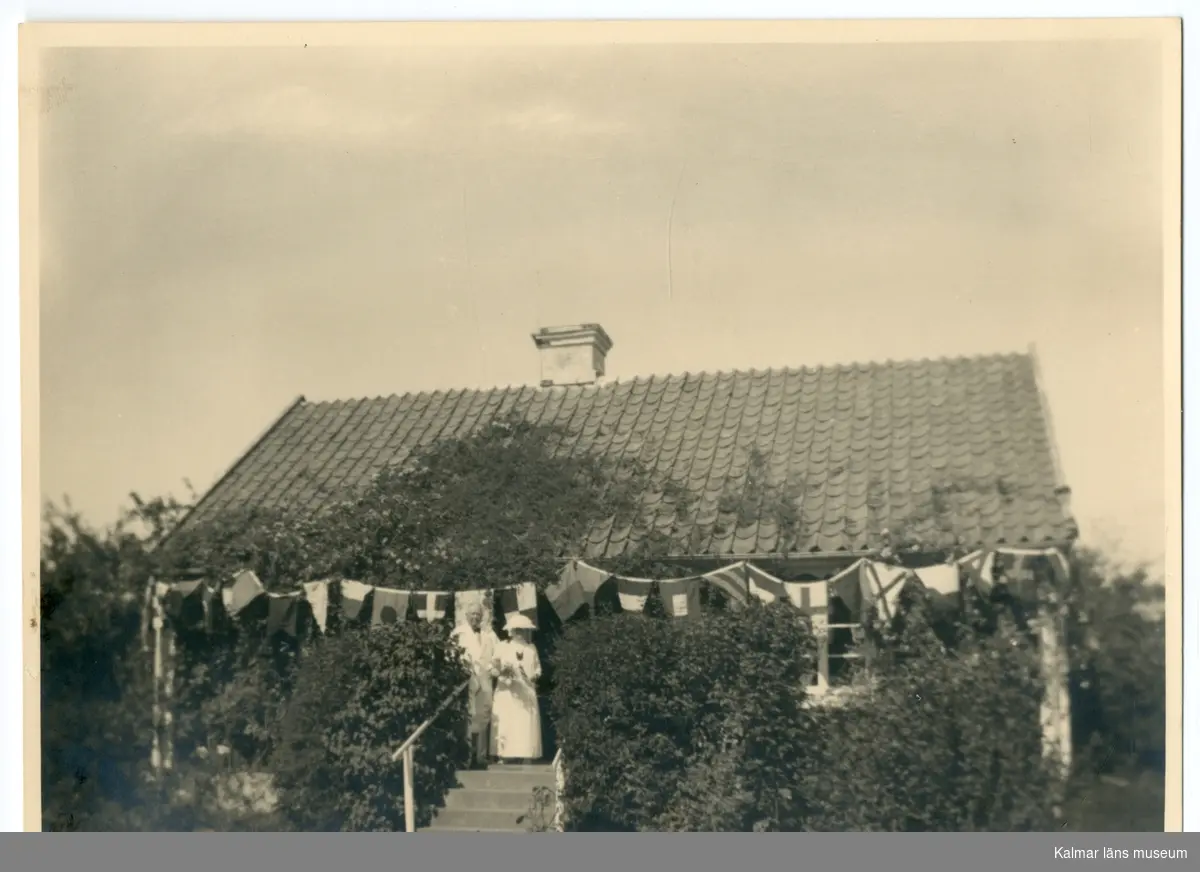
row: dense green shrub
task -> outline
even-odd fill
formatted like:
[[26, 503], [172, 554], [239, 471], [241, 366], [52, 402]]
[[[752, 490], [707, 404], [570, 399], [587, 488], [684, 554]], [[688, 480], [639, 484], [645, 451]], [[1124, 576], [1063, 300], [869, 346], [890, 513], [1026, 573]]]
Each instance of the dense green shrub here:
[[830, 831], [1023, 831], [1051, 829], [1057, 793], [1053, 773], [1043, 756], [1040, 717], [1041, 684], [1037, 656], [1028, 639], [1003, 620], [996, 634], [965, 637], [952, 649], [946, 649], [916, 611], [909, 616], [904, 638], [896, 641], [905, 656], [881, 660], [868, 691], [841, 704], [820, 709], [812, 738], [818, 749], [800, 791], [807, 802], [807, 829]]
[[1071, 656], [1074, 735], [1080, 768], [1103, 774], [1132, 765], [1163, 771], [1165, 766], [1166, 691], [1165, 589], [1153, 582], [1145, 569], [1123, 570], [1094, 551], [1079, 549], [1073, 554], [1068, 632]]
[[[468, 677], [449, 638], [449, 624], [412, 621], [318, 640], [301, 657], [270, 765], [275, 775], [284, 814], [293, 828], [308, 831], [404, 831], [402, 764], [390, 761], [392, 752]], [[414, 779], [418, 827], [427, 824], [467, 758], [464, 706], [450, 705], [423, 735], [416, 749]]]
[[787, 606], [756, 607], [740, 612], [712, 614], [697, 622], [666, 621], [638, 616], [605, 617], [568, 630], [558, 649], [558, 682], [553, 697], [568, 771], [567, 812], [575, 829], [960, 831], [1043, 829], [1052, 826], [1057, 791], [1041, 747], [1038, 661], [1027, 637], [1002, 620], [997, 634], [970, 634], [950, 649], [941, 644], [918, 604], [894, 643], [896, 656], [879, 658], [874, 682], [838, 705], [805, 706], [805, 684], [812, 644]]
[[113, 828], [114, 809], [137, 804], [150, 751], [152, 685], [141, 641], [142, 600], [150, 564], [148, 552], [174, 524], [183, 509], [171, 500], [143, 501], [134, 496], [132, 505], [112, 528], [94, 530], [68, 506], [46, 506], [40, 559], [41, 711], [41, 768], [44, 829], [51, 831], [87, 831]]
[[635, 462], [586, 451], [574, 452], [572, 434], [558, 427], [504, 417], [458, 439], [438, 440], [393, 466], [386, 466], [363, 490], [329, 493], [329, 507], [317, 513], [291, 508], [240, 508], [183, 525], [158, 557], [165, 571], [199, 566], [218, 577], [251, 568], [269, 588], [290, 587], [301, 581], [338, 577], [395, 587], [435, 591], [496, 587], [530, 581], [541, 589], [557, 580], [563, 554], [574, 554], [594, 524], [609, 517], [619, 524], [631, 524], [653, 475]]
[[[640, 615], [603, 616], [569, 627], [555, 650], [556, 680], [552, 698], [560, 744], [569, 768], [565, 801], [572, 828], [588, 830], [676, 829], [680, 830], [794, 828], [794, 804], [790, 789], [805, 766], [808, 711], [803, 707], [806, 680], [812, 665], [813, 647], [806, 627], [788, 606], [709, 614], [697, 621], [668, 621]], [[709, 806], [716, 784], [722, 808], [716, 813]]]

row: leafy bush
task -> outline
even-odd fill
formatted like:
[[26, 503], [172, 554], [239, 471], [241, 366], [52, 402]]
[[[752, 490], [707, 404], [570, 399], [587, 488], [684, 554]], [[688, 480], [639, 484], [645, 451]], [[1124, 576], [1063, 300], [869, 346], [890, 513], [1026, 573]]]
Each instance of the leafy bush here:
[[143, 501], [134, 496], [133, 504], [111, 528], [96, 531], [68, 506], [46, 506], [40, 564], [41, 704], [42, 708], [41, 765], [44, 829], [52, 831], [85, 831], [108, 828], [115, 807], [136, 803], [150, 751], [152, 686], [141, 644], [142, 597], [150, 565], [148, 551], [176, 521], [183, 509], [171, 500]]
[[1073, 555], [1068, 632], [1071, 656], [1074, 736], [1080, 768], [1104, 774], [1133, 764], [1162, 772], [1165, 766], [1166, 692], [1166, 671], [1164, 587], [1154, 583], [1144, 568], [1127, 571], [1115, 566], [1098, 553], [1081, 548]]
[[563, 428], [504, 417], [458, 439], [438, 440], [394, 466], [385, 467], [362, 491], [332, 493], [329, 507], [315, 514], [303, 510], [249, 507], [204, 517], [183, 526], [159, 555], [163, 566], [175, 570], [200, 566], [217, 576], [251, 568], [269, 588], [329, 577], [349, 578], [388, 586], [433, 591], [475, 589], [483, 582], [496, 587], [532, 580], [541, 589], [557, 580], [562, 555], [576, 552], [593, 525], [609, 517], [624, 525], [632, 522], [653, 475], [636, 462], [573, 449], [573, 436]]
[[[309, 831], [404, 831], [403, 765], [391, 761], [391, 753], [468, 677], [452, 645], [447, 623], [407, 622], [315, 641], [299, 662], [292, 694], [281, 722], [277, 748], [270, 759], [285, 816], [294, 829]], [[450, 705], [423, 735], [415, 751], [414, 782], [418, 826], [425, 826], [455, 780], [455, 773], [467, 759], [464, 706]]]
[[[814, 648], [806, 628], [788, 606], [708, 614], [696, 621], [666, 621], [639, 615], [603, 616], [569, 627], [555, 650], [557, 680], [551, 699], [560, 742], [569, 770], [565, 797], [568, 822], [575, 829], [628, 831], [653, 826], [665, 829], [706, 830], [718, 823], [730, 829], [750, 829], [757, 825], [790, 830], [794, 825], [790, 788], [805, 765], [808, 713], [804, 707], [805, 676], [810, 672]], [[741, 784], [738, 790], [720, 794], [724, 806], [715, 820], [701, 795], [715, 784]]]
[[908, 614], [903, 638], [893, 641], [901, 655], [881, 660], [868, 692], [841, 705], [823, 708], [816, 717], [814, 766], [806, 775], [801, 791], [807, 803], [807, 828], [826, 831], [1021, 831], [1051, 829], [1057, 793], [1054, 774], [1043, 756], [1040, 717], [1041, 684], [1038, 659], [1027, 638], [1004, 620], [994, 635], [968, 634], [952, 649], [945, 648], [917, 608]]
[[818, 830], [1001, 831], [1041, 829], [1051, 826], [1057, 795], [1052, 771], [1043, 758], [1039, 717], [1040, 683], [1036, 654], [1016, 628], [1002, 623], [996, 635], [970, 635], [949, 650], [936, 638], [919, 603], [906, 621], [892, 657], [879, 660], [873, 684], [841, 705], [805, 706], [805, 684], [812, 643], [788, 606], [756, 607], [739, 612], [711, 614], [696, 622], [663, 621], [641, 616], [604, 617], [569, 629], [558, 649], [558, 682], [553, 699], [569, 773], [566, 796], [569, 821], [575, 829], [706, 831]]

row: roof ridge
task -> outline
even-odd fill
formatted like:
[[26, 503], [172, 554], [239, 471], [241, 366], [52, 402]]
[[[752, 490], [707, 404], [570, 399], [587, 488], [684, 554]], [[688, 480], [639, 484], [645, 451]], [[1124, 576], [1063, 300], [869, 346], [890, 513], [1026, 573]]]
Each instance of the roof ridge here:
[[544, 385], [532, 383], [469, 387], [460, 386], [393, 393], [387, 395], [338, 397], [322, 400], [308, 400], [301, 398], [303, 404], [312, 406], [341, 402], [381, 401], [394, 398], [405, 399], [410, 397], [414, 399], [496, 392], [512, 392], [581, 389], [602, 390], [607, 387], [620, 385], [633, 386], [661, 380], [713, 377], [724, 378], [743, 376], [754, 378], [781, 374], [785, 376], [824, 371], [833, 373], [908, 366], [924, 366], [970, 362], [981, 363], [988, 361], [1034, 359], [1029, 350], [1028, 351], [991, 352], [906, 358], [889, 358], [882, 360], [861, 360], [809, 365], [691, 370], [662, 373], [634, 374], [623, 379], [618, 377], [596, 384], [582, 385]]

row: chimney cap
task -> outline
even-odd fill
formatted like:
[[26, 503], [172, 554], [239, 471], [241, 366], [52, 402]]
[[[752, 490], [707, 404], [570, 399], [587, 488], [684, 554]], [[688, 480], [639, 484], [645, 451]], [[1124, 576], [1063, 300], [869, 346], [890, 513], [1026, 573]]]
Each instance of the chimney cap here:
[[561, 344], [577, 344], [592, 343], [604, 354], [612, 349], [613, 343], [611, 338], [600, 324], [590, 322], [581, 324], [543, 327], [531, 335], [535, 343], [540, 348]]

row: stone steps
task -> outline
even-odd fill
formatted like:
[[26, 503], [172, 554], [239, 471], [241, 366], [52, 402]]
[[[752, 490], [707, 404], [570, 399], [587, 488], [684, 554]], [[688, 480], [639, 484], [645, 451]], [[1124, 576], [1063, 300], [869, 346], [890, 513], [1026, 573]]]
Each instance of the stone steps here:
[[466, 770], [458, 773], [459, 786], [449, 791], [443, 808], [439, 809], [431, 825], [421, 831], [428, 832], [529, 832], [535, 822], [532, 815], [535, 788], [543, 787], [551, 791], [550, 805], [537, 813], [546, 826], [553, 820], [554, 770], [549, 764], [522, 764], [518, 765], [493, 765], [485, 770]]

